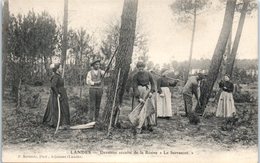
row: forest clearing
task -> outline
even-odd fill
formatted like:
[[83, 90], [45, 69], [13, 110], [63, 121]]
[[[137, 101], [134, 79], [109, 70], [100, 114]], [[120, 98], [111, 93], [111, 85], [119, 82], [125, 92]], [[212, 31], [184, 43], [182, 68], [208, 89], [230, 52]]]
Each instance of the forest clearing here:
[[142, 0], [28, 0], [3, 0], [2, 91], [2, 158], [4, 162], [149, 162], [256, 162], [258, 158], [258, 38], [258, 2], [253, 0]]
[[[128, 117], [131, 110], [131, 99], [126, 95], [119, 119], [121, 126], [113, 129], [111, 137], [107, 137], [107, 130], [102, 130], [98, 128], [79, 130], [61, 130], [54, 136], [55, 129], [41, 125], [49, 94], [49, 87], [31, 87], [27, 86], [27, 91], [23, 92], [25, 100], [31, 92], [40, 92], [41, 101], [36, 108], [30, 108], [27, 104], [18, 111], [15, 110], [15, 104], [5, 99], [5, 106], [10, 109], [3, 111], [3, 138], [4, 152], [9, 152], [21, 151], [25, 154], [38, 154], [46, 155], [46, 153], [58, 154], [69, 154], [73, 153], [91, 151], [93, 157], [97, 155], [107, 156], [115, 154], [114, 152], [139, 151], [147, 151], [147, 156], [156, 155], [163, 151], [186, 152], [193, 153], [194, 159], [203, 155], [212, 156], [212, 159], [224, 155], [227, 151], [231, 159], [233, 154], [236, 157], [241, 154], [241, 159], [254, 160], [257, 154], [257, 126], [258, 108], [255, 101], [252, 103], [236, 103], [239, 117], [234, 124], [229, 126], [225, 125], [226, 120], [217, 118], [214, 115], [216, 108], [216, 103], [211, 102], [208, 112], [208, 116], [201, 118], [201, 123], [198, 125], [190, 125], [187, 118], [180, 115], [184, 113], [182, 97], [180, 93], [181, 87], [175, 87], [172, 91], [172, 107], [177, 109], [178, 113], [168, 120], [158, 118], [158, 123], [153, 132], [146, 131], [145, 133], [139, 135], [135, 135]], [[85, 104], [85, 110], [79, 107], [78, 88], [68, 87], [70, 107], [71, 109], [71, 125], [83, 124], [88, 122], [87, 109]], [[256, 85], [250, 85], [245, 87], [241, 91], [250, 91], [251, 96], [257, 97], [257, 89]], [[170, 155], [179, 159], [185, 159], [187, 154], [181, 155]], [[88, 95], [85, 87], [84, 91], [84, 101]], [[244, 158], [247, 152], [250, 157]], [[159, 152], [156, 154], [151, 154], [151, 152]], [[6, 153], [3, 153], [4, 158]], [[72, 161], [73, 159], [65, 161]]]

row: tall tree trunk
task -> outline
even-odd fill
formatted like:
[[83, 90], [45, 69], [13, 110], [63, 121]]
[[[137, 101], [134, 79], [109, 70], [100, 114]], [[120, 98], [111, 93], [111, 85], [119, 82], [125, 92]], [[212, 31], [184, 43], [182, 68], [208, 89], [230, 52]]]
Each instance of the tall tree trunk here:
[[45, 55], [44, 58], [44, 66], [46, 71], [46, 75], [49, 76], [51, 74], [50, 71], [49, 66], [50, 64], [47, 57]]
[[19, 80], [17, 92], [17, 102], [16, 109], [19, 110], [21, 106], [22, 102], [20, 101], [22, 101], [21, 97], [22, 99], [21, 94], [21, 87], [22, 81], [21, 80], [23, 79], [19, 78]]
[[[118, 51], [116, 56], [115, 69], [114, 73], [110, 75], [112, 75], [112, 81], [116, 81], [119, 70], [120, 67], [121, 69], [121, 73], [119, 81], [117, 97], [116, 95], [115, 99], [116, 97], [116, 102], [115, 104], [116, 108], [121, 105], [122, 102], [129, 71], [131, 62], [132, 62], [132, 57], [134, 45], [135, 35], [136, 26], [137, 12], [138, 4], [138, 0], [124, 0], [124, 4], [123, 11], [121, 19], [121, 25], [119, 41], [119, 46]], [[112, 105], [114, 97], [114, 93], [116, 88], [116, 84], [115, 82], [111, 82], [108, 88], [107, 101], [105, 109], [103, 115], [103, 120], [104, 124], [108, 124], [109, 122], [110, 117], [112, 109]], [[114, 118], [116, 114], [116, 112], [115, 111], [113, 116]], [[114, 120], [113, 119], [112, 124], [113, 125], [114, 124]]]
[[[222, 79], [223, 77], [226, 73], [226, 63], [227, 65], [226, 61], [227, 62], [226, 58], [230, 55], [231, 51], [232, 37], [232, 27], [231, 25], [231, 30], [229, 36], [226, 48], [222, 61], [220, 69], [219, 79]], [[219, 100], [220, 94], [221, 96], [222, 89], [219, 89], [215, 97], [214, 102], [218, 102]]]
[[[229, 57], [231, 53], [232, 39], [232, 31], [233, 23], [232, 21], [231, 29], [227, 43], [225, 51], [223, 57], [220, 68], [220, 72], [218, 76], [218, 79], [222, 79], [222, 78], [226, 73], [227, 58]], [[218, 92], [221, 93], [221, 90]]]
[[200, 99], [201, 107], [198, 104], [195, 109], [197, 113], [198, 112], [202, 113], [204, 110], [207, 104], [209, 99], [215, 82], [218, 76], [220, 66], [223, 58], [223, 54], [225, 53], [226, 46], [231, 29], [232, 24], [234, 16], [235, 8], [236, 4], [236, 0], [228, 0], [226, 5], [226, 9], [224, 19], [223, 25], [221, 31], [215, 50], [212, 58], [211, 63], [206, 81], [205, 82], [202, 86], [201, 89], [201, 95], [199, 101]]
[[64, 11], [63, 26], [63, 30], [62, 45], [62, 49], [61, 62], [62, 66], [64, 66], [66, 62], [67, 45], [67, 36], [68, 20], [68, 0], [64, 0]]
[[190, 51], [189, 60], [187, 72], [185, 78], [185, 83], [187, 82], [189, 75], [189, 74], [191, 67], [191, 63], [193, 50], [194, 40], [195, 35], [196, 23], [196, 15], [197, 17], [196, 13], [197, 7], [196, 3], [197, 5], [197, 0], [195, 0], [195, 4], [194, 11], [193, 16], [194, 14], [193, 25], [192, 33], [191, 44]]
[[238, 47], [240, 40], [243, 28], [246, 15], [247, 11], [248, 3], [249, 5], [249, 0], [244, 0], [243, 8], [242, 9], [239, 22], [235, 38], [232, 48], [231, 54], [229, 55], [227, 59], [226, 72], [228, 75], [232, 76], [232, 73], [235, 60], [238, 48]]
[[2, 35], [3, 39], [2, 40], [2, 46], [3, 50], [2, 57], [2, 92], [3, 92], [5, 85], [6, 87], [5, 83], [6, 71], [7, 64], [8, 48], [8, 32], [9, 16], [9, 2], [10, 1], [6, 0], [4, 2], [3, 10], [3, 14]]
[[[231, 29], [229, 37], [227, 44], [225, 53], [224, 54], [223, 61], [222, 59], [222, 64], [221, 79], [226, 73], [227, 59], [231, 54], [232, 37], [232, 27], [231, 25]], [[233, 26], [233, 23], [232, 24]]]
[[43, 79], [43, 75], [44, 63], [44, 57], [41, 57], [41, 65], [40, 63], [41, 71], [40, 75], [41, 74], [40, 80], [41, 79], [42, 80]]
[[80, 59], [79, 63], [80, 61], [79, 67], [80, 75], [79, 79], [80, 77], [79, 81], [80, 79], [79, 87], [80, 85], [80, 104], [82, 101], [82, 84], [83, 86], [82, 81], [82, 51], [80, 48]]

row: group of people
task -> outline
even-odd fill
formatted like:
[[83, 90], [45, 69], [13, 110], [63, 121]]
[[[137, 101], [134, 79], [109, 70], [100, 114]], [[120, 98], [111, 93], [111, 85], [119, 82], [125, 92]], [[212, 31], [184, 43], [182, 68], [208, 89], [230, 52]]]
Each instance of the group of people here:
[[[136, 66], [138, 70], [134, 75], [132, 79], [133, 99], [132, 111], [137, 118], [137, 123], [134, 124], [137, 133], [141, 133], [144, 128], [152, 132], [153, 130], [152, 126], [156, 125], [157, 121], [157, 117], [168, 119], [177, 113], [177, 110], [172, 110], [171, 93], [169, 87], [177, 86], [178, 80], [171, 80], [166, 76], [167, 72], [167, 69], [162, 70], [159, 78], [157, 79], [156, 84], [151, 73], [145, 70], [145, 62], [139, 61]], [[56, 64], [53, 68], [53, 75], [51, 79], [51, 89], [48, 104], [43, 119], [43, 123], [55, 127], [57, 126], [58, 116], [58, 106], [60, 109], [60, 129], [68, 129], [70, 124], [70, 119], [68, 99], [66, 91], [64, 87], [64, 81], [61, 75], [61, 64]], [[103, 80], [105, 73], [104, 71], [100, 69], [100, 60], [96, 60], [91, 63], [92, 69], [87, 73], [86, 80], [87, 85], [89, 85], [89, 116], [91, 121], [98, 121], [99, 114], [104, 85]], [[220, 89], [222, 89], [216, 113], [216, 116], [221, 117], [230, 117], [234, 115], [236, 111], [232, 94], [234, 86], [230, 79], [230, 77], [226, 75], [223, 80], [219, 84]], [[198, 93], [200, 82], [205, 79], [205, 75], [199, 74], [189, 77], [183, 88], [183, 97], [186, 116], [190, 118], [195, 115], [195, 113], [192, 108], [192, 100], [194, 94], [199, 106], [200, 105]]]

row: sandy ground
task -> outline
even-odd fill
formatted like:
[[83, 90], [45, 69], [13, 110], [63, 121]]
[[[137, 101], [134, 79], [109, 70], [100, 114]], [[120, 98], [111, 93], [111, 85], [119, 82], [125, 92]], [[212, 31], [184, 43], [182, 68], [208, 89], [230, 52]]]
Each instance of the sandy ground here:
[[[252, 140], [257, 138], [257, 123], [253, 126], [256, 130], [254, 137], [247, 138], [249, 141], [231, 141], [234, 134], [230, 131], [221, 131], [219, 135], [214, 133], [219, 132], [219, 126], [222, 121], [214, 117], [206, 118], [201, 118], [201, 123], [198, 125], [190, 125], [185, 117], [179, 116], [184, 111], [182, 99], [179, 87], [173, 88], [172, 103], [172, 108], [177, 109], [178, 114], [169, 119], [158, 119], [158, 123], [153, 132], [146, 131], [139, 135], [134, 135], [129, 121], [127, 116], [130, 112], [130, 99], [126, 98], [120, 117], [122, 124], [121, 128], [115, 128], [112, 133], [112, 137], [107, 137], [107, 131], [96, 129], [74, 130], [65, 130], [59, 131], [57, 135], [53, 137], [54, 129], [41, 125], [41, 120], [44, 113], [48, 98], [49, 92], [47, 87], [35, 87], [41, 94], [42, 104], [37, 108], [22, 107], [18, 114], [15, 110], [15, 105], [8, 100], [4, 100], [3, 113], [3, 151], [2, 156], [4, 162], [11, 162], [15, 161], [24, 162], [44, 162], [48, 161], [57, 162], [113, 162], [117, 161], [126, 162], [163, 162], [245, 162], [257, 162], [258, 158], [257, 149], [257, 140]], [[75, 96], [79, 95], [78, 88], [68, 88], [68, 94], [70, 99]], [[257, 122], [257, 105], [245, 104], [241, 108], [256, 110], [255, 117], [255, 121]], [[78, 112], [70, 100], [71, 116]], [[214, 113], [215, 104], [210, 104], [209, 111]], [[83, 95], [87, 96], [87, 89], [83, 89]], [[101, 105], [104, 106], [105, 94]], [[83, 123], [83, 121], [72, 121], [76, 123]]]

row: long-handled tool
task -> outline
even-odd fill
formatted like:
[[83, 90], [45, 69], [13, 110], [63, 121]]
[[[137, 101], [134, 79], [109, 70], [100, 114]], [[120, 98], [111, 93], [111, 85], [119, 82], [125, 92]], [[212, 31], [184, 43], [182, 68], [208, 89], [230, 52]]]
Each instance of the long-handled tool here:
[[56, 128], [54, 135], [57, 133], [60, 123], [61, 110], [60, 109], [60, 100], [59, 96], [57, 96], [58, 110], [58, 120]]
[[[60, 100], [59, 96], [57, 96], [58, 110], [58, 120], [56, 128], [54, 135], [57, 133], [60, 123], [61, 112], [60, 105]], [[65, 61], [63, 65], [62, 78], [64, 78], [65, 68], [65, 63], [66, 63]]]
[[108, 71], [113, 60], [118, 50], [118, 47], [117, 47], [109, 62], [107, 66], [106, 67], [105, 71], [101, 80], [102, 82], [104, 80], [105, 76]]
[[116, 88], [113, 101], [111, 114], [110, 118], [110, 122], [108, 128], [108, 137], [110, 135], [112, 124], [113, 115], [115, 106], [116, 98], [118, 90], [119, 80], [120, 78], [121, 68], [119, 68], [118, 76], [117, 79]]
[[[170, 77], [165, 76], [167, 79], [181, 81], [179, 82], [184, 82], [184, 81], [179, 79], [175, 79]], [[158, 74], [153, 71], [150, 71], [151, 73], [157, 76], [161, 77], [162, 76]]]

